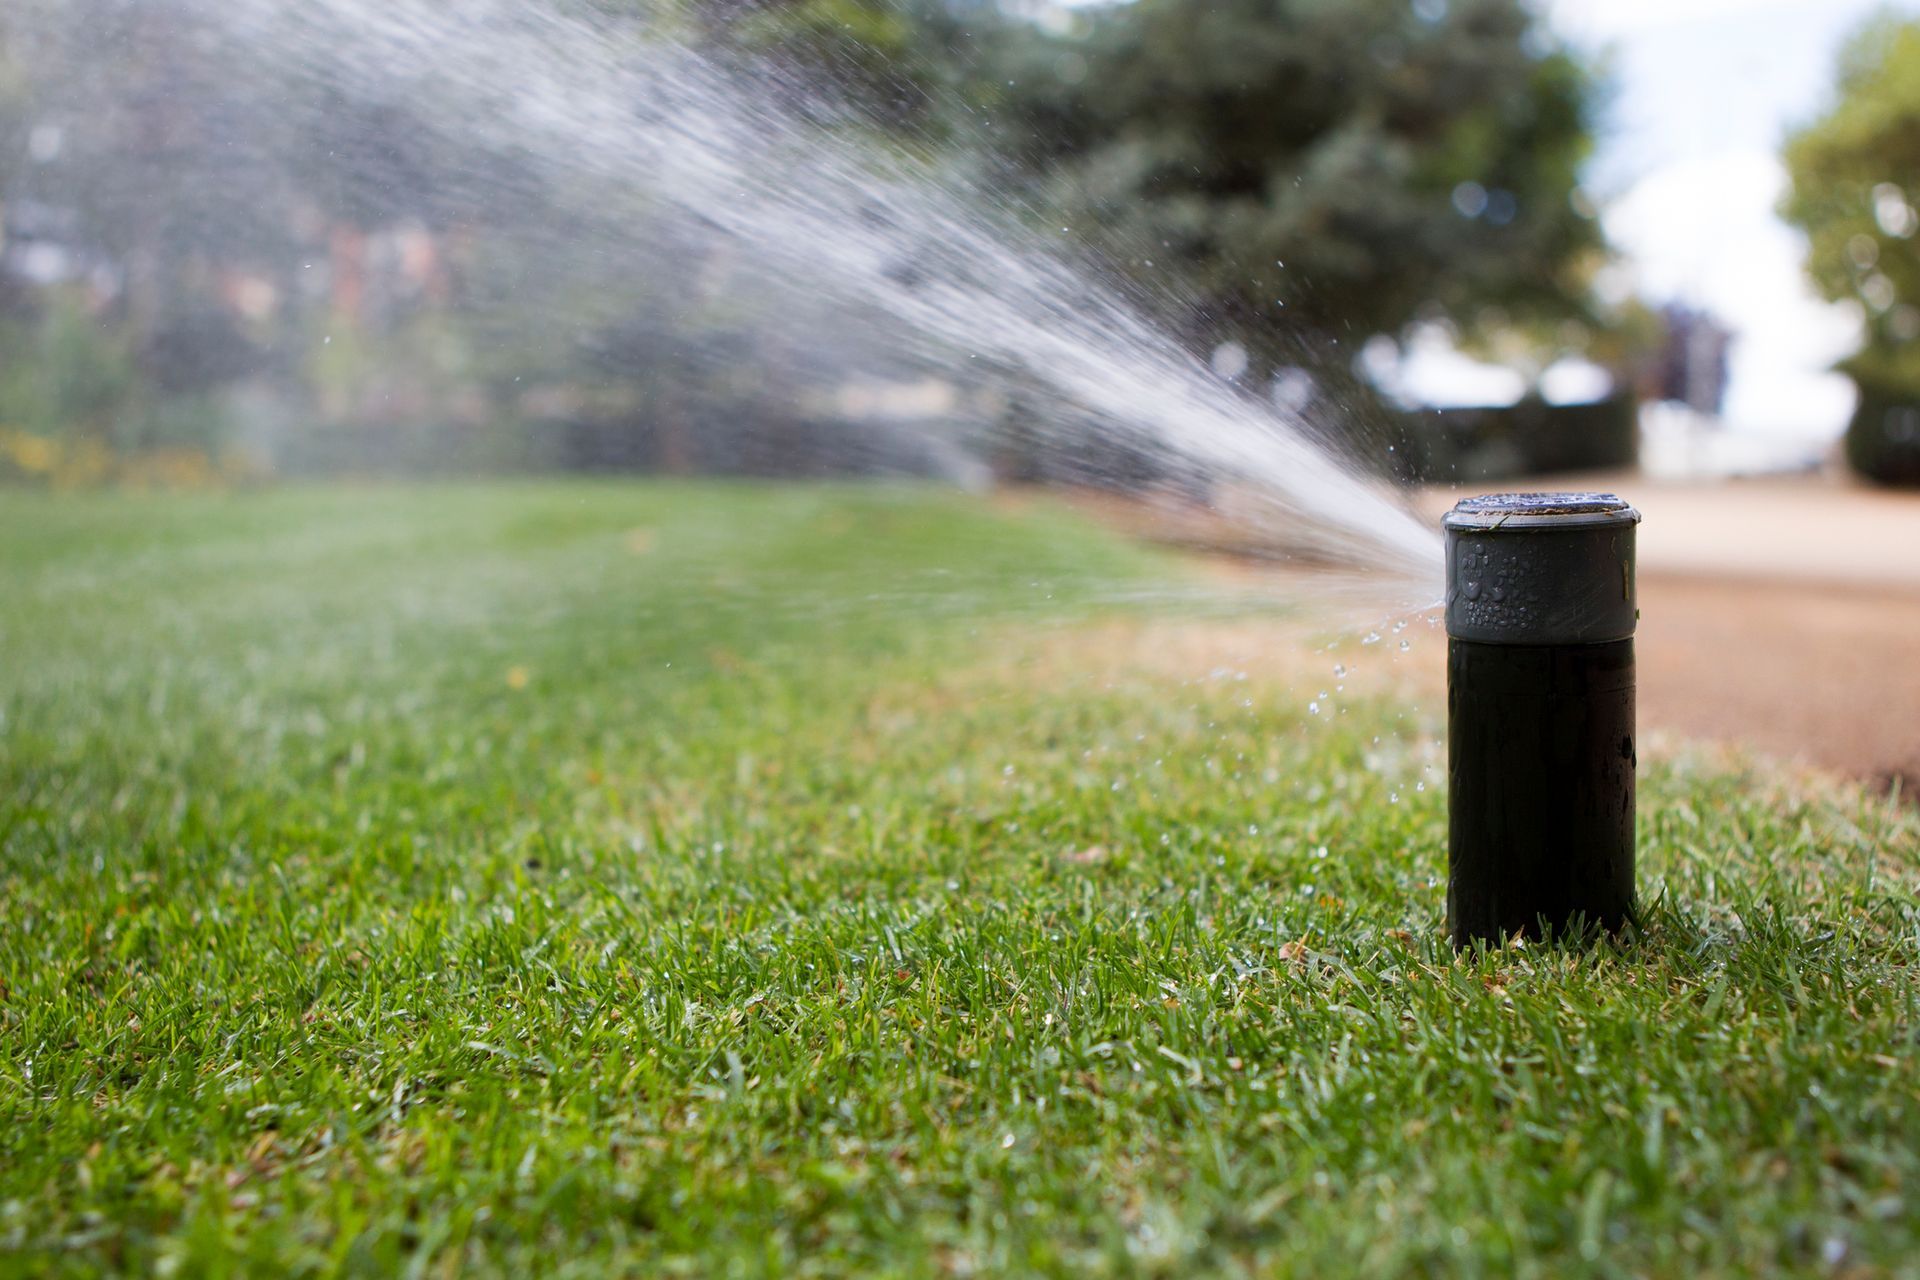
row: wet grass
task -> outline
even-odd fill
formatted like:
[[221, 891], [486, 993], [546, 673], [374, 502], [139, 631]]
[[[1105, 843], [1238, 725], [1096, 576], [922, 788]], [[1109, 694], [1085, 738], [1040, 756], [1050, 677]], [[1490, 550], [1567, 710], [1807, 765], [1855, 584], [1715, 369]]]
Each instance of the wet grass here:
[[1911, 809], [1672, 758], [1647, 765], [1641, 791], [1646, 932], [1617, 946], [1453, 956], [1441, 938], [1443, 825], [1433, 713], [1362, 697], [1309, 702], [1233, 670], [1111, 679], [1127, 655], [1075, 652], [1090, 619], [1158, 611], [1185, 590], [1173, 568], [1043, 507], [1008, 511], [927, 493], [602, 486], [0, 500], [0, 1271], [219, 1274], [1749, 1274], [1753, 1271], [1915, 1275], [1920, 1257], [1920, 825]]

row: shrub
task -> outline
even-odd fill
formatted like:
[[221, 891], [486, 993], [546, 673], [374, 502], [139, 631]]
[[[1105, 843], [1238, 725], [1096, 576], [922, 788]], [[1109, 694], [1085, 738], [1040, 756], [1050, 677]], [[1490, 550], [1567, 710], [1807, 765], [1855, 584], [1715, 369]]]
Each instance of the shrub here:
[[1850, 465], [1862, 476], [1884, 485], [1920, 486], [1920, 395], [1908, 390], [1859, 380], [1859, 401], [1846, 435], [1845, 450]]

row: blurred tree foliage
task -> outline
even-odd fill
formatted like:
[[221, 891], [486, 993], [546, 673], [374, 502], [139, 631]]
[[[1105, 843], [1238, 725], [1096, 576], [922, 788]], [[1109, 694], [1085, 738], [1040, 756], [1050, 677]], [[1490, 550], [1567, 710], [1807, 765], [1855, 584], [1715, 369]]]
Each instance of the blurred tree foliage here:
[[1586, 66], [1549, 37], [1530, 7], [1516, 0], [1142, 0], [1086, 13], [1012, 46], [999, 90], [1020, 126], [1004, 143], [1051, 208], [1149, 286], [1169, 273], [1198, 301], [1187, 322], [1201, 345], [1234, 336], [1253, 353], [1287, 358], [1293, 335], [1395, 335], [1415, 319], [1445, 317], [1466, 332], [1587, 316], [1587, 278], [1600, 259], [1600, 233], [1577, 188], [1577, 169], [1588, 153], [1596, 82]]
[[[13, 189], [12, 179], [28, 155], [29, 109], [28, 81], [18, 51], [7, 37], [7, 23], [0, 17], [0, 253], [5, 251], [7, 239], [6, 201]], [[0, 271], [0, 316], [18, 304], [17, 288], [4, 271]]]
[[1849, 455], [1863, 472], [1884, 479], [1920, 483], [1920, 236], [1920, 30], [1920, 22], [1883, 16], [1868, 23], [1848, 44], [1841, 57], [1835, 101], [1827, 112], [1791, 137], [1785, 149], [1790, 185], [1781, 212], [1808, 234], [1808, 272], [1825, 297], [1859, 304], [1864, 320], [1863, 349], [1842, 365], [1860, 387], [1861, 399], [1849, 435]]
[[1914, 206], [1920, 202], [1920, 23], [1879, 18], [1855, 36], [1842, 56], [1837, 99], [1829, 112], [1792, 136], [1785, 152], [1792, 185], [1783, 203], [1783, 214], [1806, 231], [1809, 241], [1808, 270], [1826, 297], [1857, 302], [1867, 318], [1865, 347], [1848, 366], [1865, 378], [1920, 394], [1920, 221]]
[[1416, 322], [1444, 321], [1471, 347], [1539, 369], [1570, 350], [1610, 364], [1625, 383], [1645, 356], [1628, 312], [1596, 306], [1589, 285], [1606, 254], [1594, 209], [1577, 184], [1601, 90], [1596, 70], [1555, 39], [1526, 0], [1146, 0], [1071, 10], [966, 0], [685, 0], [692, 25], [708, 43], [833, 86], [900, 146], [969, 156], [1038, 228], [1059, 228], [1199, 355], [1233, 341], [1245, 352], [1248, 384], [1281, 366], [1308, 364], [1341, 407], [1341, 427], [1365, 434], [1371, 390], [1352, 362], [1370, 337], [1398, 338]]
[[[753, 60], [779, 74], [795, 98], [828, 98], [840, 104], [852, 103], [867, 121], [891, 132], [895, 142], [917, 148], [951, 139], [985, 75], [991, 77], [993, 56], [1017, 33], [1032, 31], [1029, 23], [1013, 19], [995, 0], [677, 0], [667, 0], [681, 30], [705, 47]], [[660, 0], [605, 0], [619, 9], [659, 12]]]
[[101, 331], [81, 300], [70, 291], [59, 291], [46, 298], [43, 313], [31, 325], [11, 316], [0, 331], [0, 343], [13, 356], [0, 366], [0, 424], [42, 435], [69, 433], [104, 443], [113, 433], [116, 414], [131, 392], [137, 375], [126, 343], [115, 333]]
[[[0, 363], [13, 368], [0, 382], [0, 426], [57, 441], [52, 457], [217, 456], [226, 442], [225, 397], [240, 384], [270, 385], [317, 405], [326, 398], [335, 295], [326, 272], [339, 238], [410, 224], [442, 232], [451, 224], [463, 156], [398, 103], [332, 93], [326, 85], [234, 73], [247, 54], [203, 6], [182, 0], [10, 0], [0, 11], [0, 193], [15, 251], [0, 277], [13, 282], [15, 294], [0, 341]], [[496, 162], [500, 204], [512, 207], [519, 174]], [[83, 403], [75, 394], [89, 368], [94, 374]], [[392, 363], [417, 353], [398, 343]]]
[[1577, 185], [1600, 89], [1595, 70], [1553, 38], [1525, 0], [1146, 0], [1074, 10], [1030, 10], [966, 0], [693, 0], [710, 36], [828, 76], [907, 143], [984, 147], [998, 157], [995, 185], [1013, 185], [1038, 224], [1064, 226], [1199, 352], [1234, 339], [1261, 369], [1305, 360], [1339, 372], [1368, 336], [1397, 336], [1417, 320], [1446, 320], [1468, 340], [1539, 349], [1543, 366], [1574, 337], [1605, 358], [1611, 317], [1593, 307], [1588, 285], [1605, 252], [1594, 211]]
[[[232, 121], [260, 119], [261, 102], [249, 102], [208, 57], [194, 25], [172, 4], [134, 5], [106, 0], [12, 0], [0, 15], [0, 199], [9, 254], [7, 313], [0, 338], [0, 427], [58, 441], [53, 458], [107, 458], [125, 452], [201, 451], [221, 434], [217, 414], [209, 418], [210, 393], [257, 367], [263, 352], [217, 295], [216, 264], [285, 252], [283, 227], [262, 215], [276, 192], [255, 200], [234, 200], [258, 159], [245, 145], [209, 146], [205, 141]], [[236, 144], [257, 135], [237, 131]]]

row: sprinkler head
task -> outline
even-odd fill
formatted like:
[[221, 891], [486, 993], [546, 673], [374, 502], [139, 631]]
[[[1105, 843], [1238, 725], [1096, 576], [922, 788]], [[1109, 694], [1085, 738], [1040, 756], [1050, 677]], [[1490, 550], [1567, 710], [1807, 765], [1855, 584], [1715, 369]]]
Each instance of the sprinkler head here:
[[1446, 630], [1450, 637], [1490, 644], [1587, 644], [1629, 639], [1634, 633], [1638, 610], [1634, 575], [1634, 532], [1641, 515], [1617, 495], [1597, 493], [1511, 493], [1463, 499], [1443, 519], [1447, 548]]
[[1456, 947], [1514, 936], [1563, 936], [1592, 927], [1618, 930], [1633, 911], [1635, 727], [1633, 634], [1638, 616], [1634, 548], [1639, 513], [1615, 495], [1594, 493], [1508, 493], [1465, 499], [1442, 520], [1446, 538], [1446, 627], [1449, 638], [1449, 925]]

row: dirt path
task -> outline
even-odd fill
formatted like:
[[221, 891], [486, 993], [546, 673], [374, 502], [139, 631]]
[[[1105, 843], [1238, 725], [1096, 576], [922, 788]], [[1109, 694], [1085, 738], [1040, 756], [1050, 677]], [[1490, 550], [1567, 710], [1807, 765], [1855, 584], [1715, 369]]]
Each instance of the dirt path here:
[[1920, 797], [1920, 596], [1861, 588], [1647, 573], [1641, 577], [1642, 617], [1638, 646], [1641, 722], [1694, 737], [1746, 744], [1763, 753], [1881, 782], [1900, 778], [1904, 794]]

